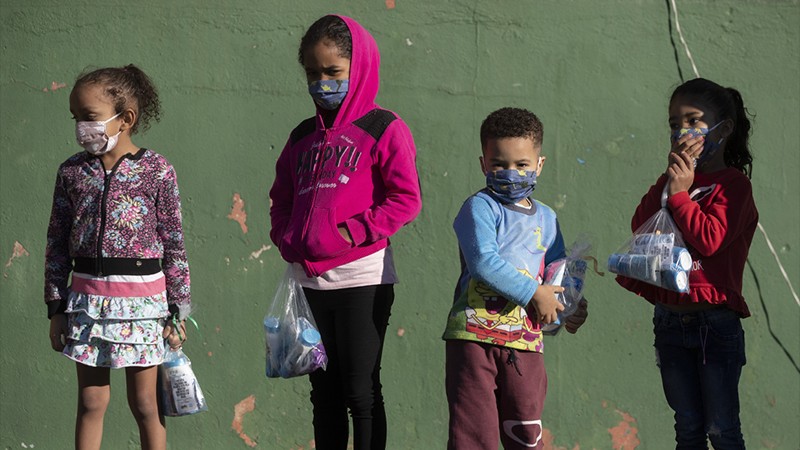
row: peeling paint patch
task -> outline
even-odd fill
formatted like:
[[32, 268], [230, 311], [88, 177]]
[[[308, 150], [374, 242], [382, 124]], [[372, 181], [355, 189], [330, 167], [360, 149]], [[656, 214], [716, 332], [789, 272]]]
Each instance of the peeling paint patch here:
[[[543, 428], [542, 432], [542, 436], [543, 450], [570, 450], [566, 447], [558, 446], [554, 445], [554, 436], [549, 429]], [[579, 444], [576, 444], [571, 450], [581, 450]]]
[[[7, 269], [12, 266], [14, 260], [21, 257], [26, 256], [30, 256], [29, 252], [17, 241], [15, 241], [13, 249], [12, 254], [5, 264], [4, 268]], [[7, 278], [8, 274], [4, 271], [3, 277]]]
[[412, 46], [413, 44], [413, 42], [408, 38], [406, 38], [406, 45], [408, 46]]
[[255, 409], [255, 399], [254, 395], [250, 395], [235, 405], [234, 410], [234, 416], [232, 424], [232, 429], [237, 432], [240, 438], [250, 447], [256, 447], [257, 443], [244, 433], [242, 423], [244, 415], [251, 412]]
[[58, 83], [55, 81], [53, 81], [50, 86], [49, 89], [46, 87], [42, 89], [42, 92], [53, 92], [60, 89], [65, 88], [67, 85], [64, 83]]
[[250, 253], [250, 260], [259, 258], [263, 252], [271, 249], [273, 247], [270, 245], [263, 245], [260, 249]]
[[393, 9], [396, 7], [396, 3], [395, 0], [385, 0], [385, 4], [387, 9]]
[[405, 329], [401, 327], [400, 326], [397, 330], [397, 336], [399, 337], [403, 337], [405, 333]]
[[636, 426], [636, 420], [629, 414], [619, 410], [615, 410], [624, 419], [615, 427], [608, 429], [608, 431], [612, 438], [612, 445], [613, 450], [635, 450], [641, 443], [638, 437], [638, 429]]
[[233, 199], [233, 203], [230, 214], [226, 217], [239, 223], [243, 233], [247, 233], [248, 229], [246, 223], [247, 215], [244, 209], [245, 204], [239, 193], [234, 193]]
[[767, 400], [769, 405], [774, 408], [776, 405], [776, 399], [774, 395], [767, 395]]
[[566, 204], [567, 198], [567, 194], [558, 194], [557, 199], [554, 205], [554, 208], [558, 210], [564, 208]]

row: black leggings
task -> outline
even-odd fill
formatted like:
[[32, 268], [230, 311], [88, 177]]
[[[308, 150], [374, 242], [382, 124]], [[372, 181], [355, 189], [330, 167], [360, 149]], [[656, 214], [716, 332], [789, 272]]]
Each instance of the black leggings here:
[[317, 450], [345, 450], [348, 444], [349, 426], [347, 414], [349, 408], [353, 422], [354, 450], [385, 450], [387, 429], [380, 377], [380, 365], [385, 334], [394, 298], [393, 284], [330, 290], [318, 290], [303, 288], [317, 324], [329, 359], [326, 371], [318, 370], [309, 375], [312, 387], [313, 423]]

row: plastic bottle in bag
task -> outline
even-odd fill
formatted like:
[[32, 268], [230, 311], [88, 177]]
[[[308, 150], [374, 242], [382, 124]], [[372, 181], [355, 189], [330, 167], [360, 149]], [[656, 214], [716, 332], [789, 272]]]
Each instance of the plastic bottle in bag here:
[[183, 416], [197, 413], [208, 409], [204, 396], [191, 367], [191, 362], [181, 349], [168, 349], [163, 362], [159, 368], [161, 379], [160, 385], [162, 400], [163, 413], [167, 416]]
[[321, 335], [305, 317], [298, 317], [295, 332], [296, 333], [295, 342], [291, 344], [288, 353], [284, 359], [284, 365], [280, 368], [281, 376], [288, 377], [308, 373], [319, 367], [319, 361], [320, 349], [322, 348]]
[[268, 316], [264, 318], [264, 325], [267, 345], [266, 346], [266, 376], [273, 378], [280, 376], [280, 368], [283, 357], [283, 347], [281, 333], [280, 320], [276, 317]]

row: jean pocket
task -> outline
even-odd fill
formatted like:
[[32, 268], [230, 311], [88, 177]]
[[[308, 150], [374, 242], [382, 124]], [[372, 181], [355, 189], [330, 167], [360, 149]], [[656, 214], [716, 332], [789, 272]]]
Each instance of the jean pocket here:
[[736, 340], [740, 338], [743, 332], [741, 321], [738, 317], [721, 320], [714, 320], [707, 323], [709, 333], [713, 334], [716, 338], [723, 340]]

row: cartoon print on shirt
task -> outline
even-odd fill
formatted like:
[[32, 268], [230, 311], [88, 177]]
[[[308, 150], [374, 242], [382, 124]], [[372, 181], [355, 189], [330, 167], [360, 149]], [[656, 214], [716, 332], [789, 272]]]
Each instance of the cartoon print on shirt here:
[[[485, 283], [471, 279], [469, 285], [467, 300], [468, 305], [465, 310], [467, 316], [466, 325], [466, 331], [473, 333], [480, 339], [498, 345], [503, 345], [507, 342], [512, 342], [522, 340], [531, 344], [530, 350], [535, 350], [538, 325], [534, 326], [524, 309], [491, 290]], [[522, 273], [530, 278], [534, 278], [526, 269], [517, 269]]]

